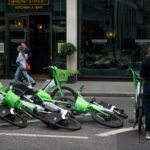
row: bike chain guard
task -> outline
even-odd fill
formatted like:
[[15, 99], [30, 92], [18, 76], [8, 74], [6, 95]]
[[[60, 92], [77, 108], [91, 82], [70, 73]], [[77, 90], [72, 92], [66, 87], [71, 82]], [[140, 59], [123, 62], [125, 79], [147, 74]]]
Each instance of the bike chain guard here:
[[105, 102], [100, 102], [99, 105], [100, 105], [104, 108], [108, 110], [110, 111], [108, 112], [113, 112], [116, 107], [116, 106], [110, 104]]
[[60, 121], [62, 120], [61, 114], [59, 113], [49, 113], [51, 114], [47, 114], [46, 117], [46, 118], [48, 122], [49, 123], [53, 125], [54, 125]]

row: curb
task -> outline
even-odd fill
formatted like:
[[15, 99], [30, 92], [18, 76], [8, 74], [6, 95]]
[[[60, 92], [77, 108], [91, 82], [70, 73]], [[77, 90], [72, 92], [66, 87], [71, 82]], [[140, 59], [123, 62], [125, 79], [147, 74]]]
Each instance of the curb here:
[[90, 96], [101, 97], [134, 97], [135, 94], [133, 93], [81, 93], [81, 95], [85, 96], [89, 96], [92, 97]]

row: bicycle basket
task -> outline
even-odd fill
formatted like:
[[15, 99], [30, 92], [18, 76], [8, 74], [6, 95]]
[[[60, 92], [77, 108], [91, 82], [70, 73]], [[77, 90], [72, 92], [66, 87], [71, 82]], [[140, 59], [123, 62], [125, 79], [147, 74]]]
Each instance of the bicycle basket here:
[[86, 99], [85, 101], [83, 97], [78, 97], [75, 104], [74, 109], [75, 111], [82, 112], [86, 112], [89, 106], [89, 102], [86, 101]]
[[69, 71], [70, 70], [57, 69], [56, 70], [56, 76], [58, 80], [58, 81], [63, 82], [67, 82], [68, 81]]
[[4, 100], [4, 103], [8, 105], [10, 107], [14, 108], [16, 103], [17, 103], [20, 98], [20, 97], [15, 94], [11, 91], [10, 91], [8, 92], [7, 92], [5, 96], [3, 102]]

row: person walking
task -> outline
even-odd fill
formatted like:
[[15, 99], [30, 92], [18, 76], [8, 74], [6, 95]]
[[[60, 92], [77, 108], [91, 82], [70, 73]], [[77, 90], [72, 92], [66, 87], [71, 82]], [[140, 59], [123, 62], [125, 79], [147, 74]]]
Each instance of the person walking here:
[[[25, 41], [22, 41], [21, 43], [21, 47], [22, 46], [24, 50], [24, 54], [27, 55], [26, 61], [27, 61], [29, 65], [30, 65], [32, 54], [31, 49], [30, 51], [30, 47], [29, 49]], [[23, 83], [24, 79], [27, 80], [22, 74], [21, 72], [19, 77], [20, 81], [22, 81]], [[27, 71], [30, 76], [31, 74], [31, 70], [29, 70]]]
[[15, 74], [14, 79], [9, 83], [13, 85], [17, 83], [20, 72], [24, 73], [23, 74], [26, 78], [28, 82], [28, 87], [31, 88], [32, 88], [32, 85], [35, 85], [35, 82], [33, 78], [27, 73], [26, 68], [26, 62], [27, 54], [24, 53], [24, 50], [22, 46], [20, 45], [17, 47], [18, 53], [19, 51], [18, 56], [16, 62], [18, 66], [16, 71]]
[[146, 138], [148, 140], [150, 140], [150, 43], [148, 46], [147, 56], [143, 59], [140, 69], [140, 75], [144, 80], [143, 90], [144, 98], [143, 102], [145, 117], [145, 122]]

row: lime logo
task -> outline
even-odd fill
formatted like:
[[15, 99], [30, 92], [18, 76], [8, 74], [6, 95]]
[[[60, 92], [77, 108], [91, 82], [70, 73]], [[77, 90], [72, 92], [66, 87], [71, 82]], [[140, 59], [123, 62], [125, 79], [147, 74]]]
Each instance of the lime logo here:
[[59, 76], [59, 77], [63, 79], [64, 77], [65, 79], [65, 74], [64, 73], [60, 73]]

